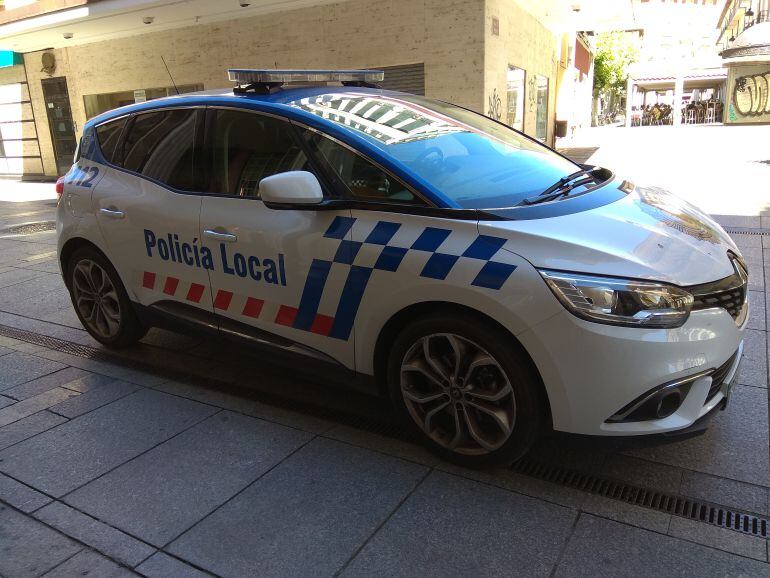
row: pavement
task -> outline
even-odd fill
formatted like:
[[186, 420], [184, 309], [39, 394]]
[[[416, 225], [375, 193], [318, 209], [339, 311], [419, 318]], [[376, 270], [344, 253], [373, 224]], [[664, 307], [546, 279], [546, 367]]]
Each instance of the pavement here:
[[[387, 403], [300, 378], [249, 353], [201, 338], [153, 329], [139, 346], [117, 355], [104, 350], [79, 326], [58, 271], [53, 229], [54, 200], [27, 200], [22, 186], [12, 202], [0, 200], [0, 576], [219, 576], [500, 575], [555, 576], [638, 575], [769, 576], [767, 538], [723, 527], [689, 511], [689, 504], [704, 504], [764, 521], [770, 516], [770, 447], [768, 443], [768, 284], [770, 280], [770, 234], [734, 234], [750, 266], [752, 309], [742, 370], [727, 409], [718, 415], [704, 435], [646, 447], [617, 447], [565, 436], [546, 438], [533, 453], [534, 467], [474, 471], [453, 466], [430, 454], [395, 430]], [[716, 210], [726, 227], [767, 228], [759, 201], [751, 214], [731, 214], [729, 197]], [[682, 505], [666, 509], [655, 495]]]

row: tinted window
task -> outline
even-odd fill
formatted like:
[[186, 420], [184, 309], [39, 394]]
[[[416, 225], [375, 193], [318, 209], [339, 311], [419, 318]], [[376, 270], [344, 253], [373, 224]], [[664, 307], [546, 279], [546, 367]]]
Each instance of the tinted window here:
[[213, 129], [213, 135], [210, 139], [209, 188], [210, 192], [259, 198], [258, 184], [263, 178], [280, 173], [295, 170], [308, 170], [306, 157], [299, 145], [293, 137], [291, 125], [285, 121], [253, 113], [228, 110], [214, 110], [207, 113], [207, 124]]
[[193, 163], [195, 136], [195, 109], [182, 109], [147, 113], [137, 115], [129, 127], [127, 135], [123, 142], [123, 167], [164, 183], [174, 188], [185, 190], [193, 190]]
[[115, 163], [115, 157], [116, 147], [127, 118], [123, 118], [115, 121], [107, 122], [96, 127], [96, 132], [100, 150], [105, 159], [109, 163]]
[[412, 95], [350, 92], [329, 93], [294, 101], [289, 104], [337, 124], [340, 129], [353, 132], [451, 199], [458, 206], [464, 208], [512, 207], [526, 197], [542, 192], [561, 178], [578, 170], [578, 166], [547, 148], [506, 126], [481, 115], [453, 105]]
[[353, 197], [363, 200], [413, 204], [426, 204], [422, 200], [409, 191], [402, 183], [348, 148], [327, 137], [312, 131], [304, 131], [303, 135], [316, 155], [332, 170]]

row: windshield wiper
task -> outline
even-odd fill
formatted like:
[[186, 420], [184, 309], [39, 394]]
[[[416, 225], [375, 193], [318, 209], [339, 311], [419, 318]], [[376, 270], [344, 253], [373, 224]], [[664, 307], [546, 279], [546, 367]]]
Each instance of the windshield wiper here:
[[[531, 205], [550, 201], [561, 196], [568, 195], [570, 191], [578, 187], [597, 180], [593, 173], [599, 167], [592, 167], [590, 168], [581, 170], [573, 173], [562, 178], [542, 192], [534, 196], [526, 198], [519, 203], [519, 205]], [[574, 180], [584, 175], [590, 175], [578, 180]]]

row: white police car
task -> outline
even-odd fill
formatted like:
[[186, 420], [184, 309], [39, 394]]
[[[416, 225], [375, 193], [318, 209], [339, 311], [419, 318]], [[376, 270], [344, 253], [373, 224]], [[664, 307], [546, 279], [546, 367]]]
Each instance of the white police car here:
[[250, 341], [273, 359], [282, 357], [373, 392], [389, 393], [399, 412], [431, 448], [456, 461], [476, 465], [520, 458], [544, 429], [603, 436], [650, 434], [689, 430], [725, 403], [741, 357], [747, 313], [747, 272], [737, 247], [717, 224], [693, 207], [660, 190], [636, 187], [605, 169], [577, 165], [530, 138], [484, 116], [448, 103], [374, 88], [381, 71], [232, 71], [235, 90], [167, 98], [110, 111], [86, 123], [75, 165], [59, 183], [58, 240], [62, 270], [78, 315], [89, 332], [106, 346], [123, 347], [140, 339], [151, 325], [172, 325]]

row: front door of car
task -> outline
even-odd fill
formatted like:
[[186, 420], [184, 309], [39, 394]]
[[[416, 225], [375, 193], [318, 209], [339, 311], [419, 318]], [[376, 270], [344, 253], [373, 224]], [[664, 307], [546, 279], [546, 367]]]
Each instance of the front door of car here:
[[208, 108], [206, 115], [206, 169], [209, 194], [202, 197], [201, 228], [205, 244], [214, 253], [215, 265], [209, 271], [215, 312], [221, 331], [301, 352], [354, 369], [353, 335], [345, 323], [340, 327], [335, 316], [349, 267], [352, 246], [350, 240], [352, 223], [349, 210], [277, 210], [266, 207], [259, 197], [259, 181], [264, 178], [284, 171], [312, 169], [290, 123], [284, 119], [245, 110]]
[[203, 109], [183, 108], [140, 113], [129, 119], [124, 129], [125, 119], [99, 126], [95, 129], [105, 163], [102, 168], [104, 175], [97, 185], [93, 198], [98, 223], [108, 248], [108, 256], [120, 274], [132, 299], [143, 305], [164, 309], [171, 313], [214, 326], [207, 270], [215, 262], [202, 243], [199, 228], [201, 195], [188, 193], [196, 188], [193, 159], [196, 153], [196, 122]]

